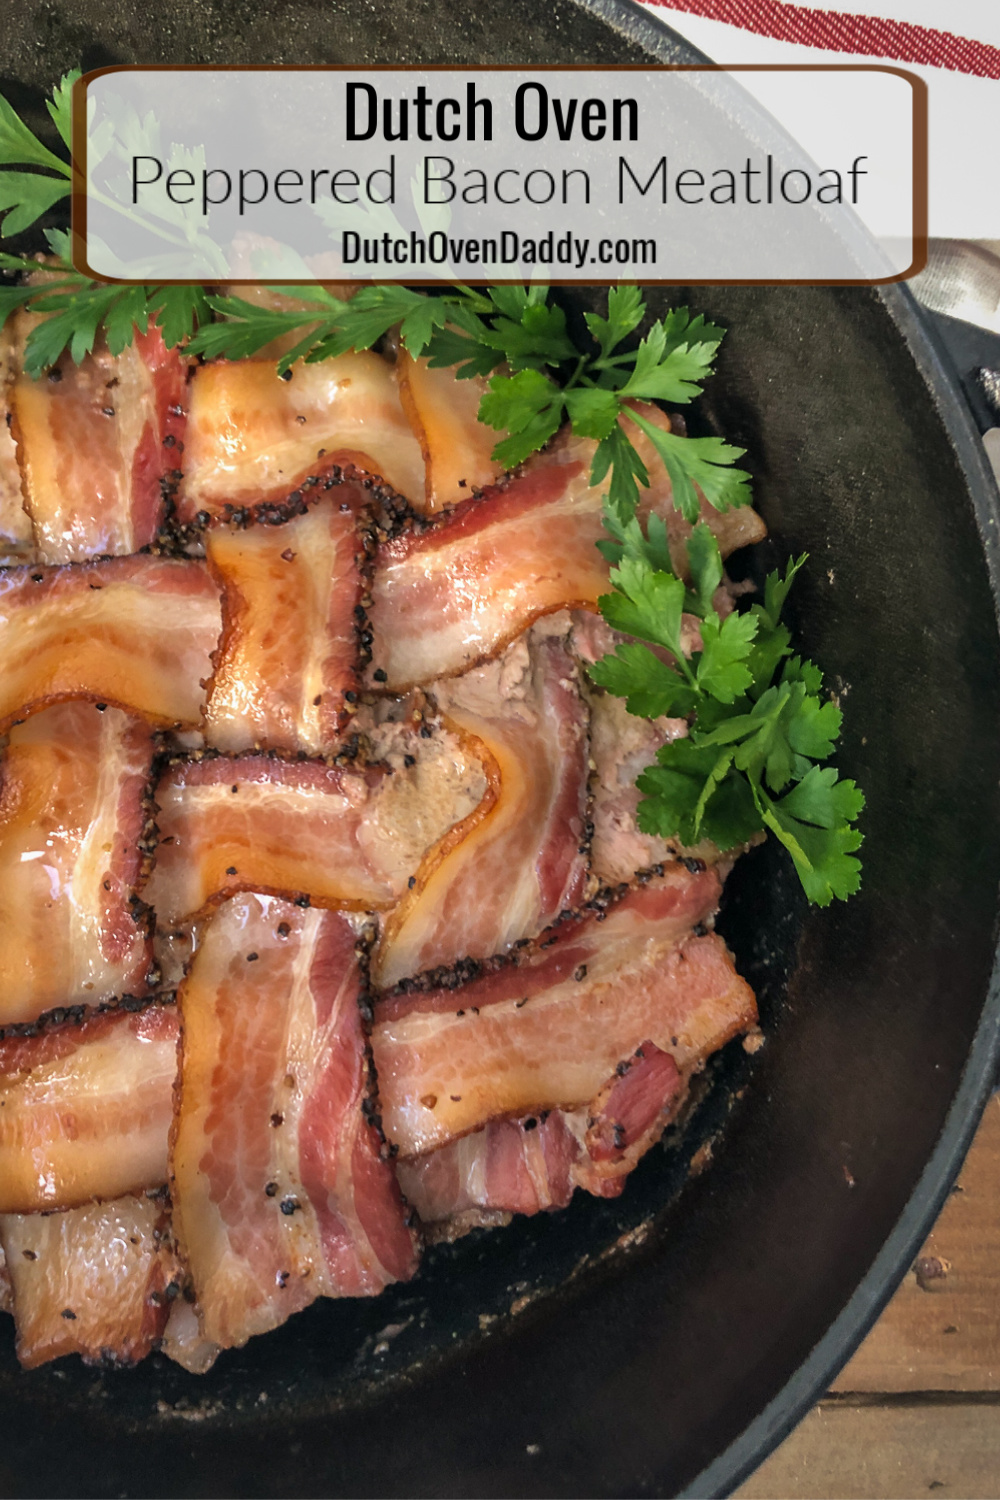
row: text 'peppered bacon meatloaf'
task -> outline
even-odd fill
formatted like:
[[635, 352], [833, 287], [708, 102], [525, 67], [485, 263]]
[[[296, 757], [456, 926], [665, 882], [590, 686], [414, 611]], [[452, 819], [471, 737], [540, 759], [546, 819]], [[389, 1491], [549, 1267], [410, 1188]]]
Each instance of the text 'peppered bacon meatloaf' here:
[[[482, 386], [405, 355], [350, 354], [279, 377], [268, 359], [193, 365], [151, 333], [116, 359], [101, 351], [33, 382], [19, 368], [29, 318], [10, 323], [2, 352], [8, 422], [0, 427], [0, 729], [0, 1238], [7, 1263], [2, 1288], [25, 1366], [75, 1351], [90, 1361], [134, 1362], [156, 1347], [195, 1371], [321, 1296], [366, 1296], [415, 1273], [423, 1240], [566, 1204], [575, 1189], [611, 1197], [677, 1113], [710, 1054], [756, 1024], [755, 999], [711, 925], [729, 865], [709, 846], [684, 852], [637, 830], [635, 772], [684, 721], [634, 722], [584, 671], [613, 641], [595, 609], [609, 579], [600, 551], [601, 495], [588, 481], [593, 444], [564, 433], [510, 477], [500, 473], [476, 413]], [[687, 533], [651, 443], [638, 437], [652, 482], [642, 501], [679, 549]], [[704, 509], [724, 553], [763, 535], [755, 513]]]

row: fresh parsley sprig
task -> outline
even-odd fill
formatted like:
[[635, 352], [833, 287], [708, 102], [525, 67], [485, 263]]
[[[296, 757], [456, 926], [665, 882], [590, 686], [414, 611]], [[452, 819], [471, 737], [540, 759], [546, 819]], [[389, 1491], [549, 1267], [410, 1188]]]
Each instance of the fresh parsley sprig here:
[[624, 424], [631, 423], [646, 435], [671, 476], [675, 503], [689, 523], [698, 521], [699, 492], [720, 512], [749, 502], [749, 474], [733, 466], [743, 451], [716, 437], [690, 438], [663, 431], [635, 404], [652, 401], [690, 403], [711, 371], [723, 330], [680, 308], [656, 321], [634, 349], [621, 348], [646, 318], [646, 304], [638, 287], [611, 287], [607, 317], [585, 315], [594, 346], [581, 350], [570, 338], [564, 312], [544, 286], [496, 286], [480, 292], [461, 286], [436, 297], [397, 286], [366, 286], [344, 301], [320, 287], [291, 286], [277, 288], [307, 305], [294, 311], [279, 311], [250, 304], [239, 297], [208, 297], [218, 322], [200, 328], [188, 348], [207, 357], [245, 358], [256, 354], [278, 336], [301, 335], [279, 363], [283, 371], [299, 358], [312, 362], [370, 346], [397, 324], [404, 346], [414, 358], [425, 353], [432, 368], [455, 367], [457, 378], [490, 377], [478, 414], [484, 423], [507, 434], [496, 446], [493, 457], [506, 468], [514, 467], [543, 446], [568, 419], [575, 435], [598, 440], [590, 477], [595, 485], [609, 478], [611, 506], [623, 524], [634, 512], [649, 473]]
[[43, 316], [27, 335], [24, 354], [24, 371], [36, 379], [68, 352], [76, 364], [93, 351], [99, 335], [103, 333], [110, 353], [115, 357], [132, 344], [136, 333], [145, 334], [152, 323], [158, 325], [167, 347], [174, 347], [187, 339], [201, 320], [210, 316], [204, 289], [199, 286], [154, 286], [96, 282], [78, 273], [69, 262], [68, 236], [65, 231], [48, 231], [45, 237], [53, 253], [44, 263], [0, 251], [0, 271], [19, 272], [32, 279], [13, 285], [0, 285], [0, 326], [18, 307]]
[[[689, 734], [660, 747], [655, 762], [639, 776], [638, 826], [647, 834], [676, 839], [689, 848], [705, 838], [724, 851], [744, 844], [769, 829], [788, 850], [809, 900], [823, 906], [860, 888], [860, 863], [854, 856], [863, 838], [855, 823], [864, 805], [863, 793], [828, 764], [841, 730], [840, 708], [822, 693], [822, 674], [816, 665], [793, 654], [790, 633], [779, 617], [803, 556], [767, 577], [763, 602], [721, 619], [711, 602], [723, 574], [718, 547], [707, 525], [696, 526], [688, 543], [690, 586], [672, 573], [663, 522], [652, 517], [647, 534], [634, 517], [624, 527], [609, 504], [605, 520], [613, 539], [603, 547], [615, 563], [610, 576], [615, 591], [599, 600], [602, 615], [614, 628], [635, 638], [589, 668], [594, 682], [626, 700], [627, 710], [646, 719], [667, 715], [689, 719]], [[685, 653], [682, 632], [684, 611], [699, 618], [700, 649]], [[667, 648], [671, 662], [654, 653], [652, 646]]]
[[[132, 343], [136, 330], [145, 335], [151, 323], [157, 323], [169, 348], [188, 338], [198, 324], [211, 316], [201, 286], [147, 286], [96, 282], [74, 270], [67, 231], [49, 229], [45, 236], [51, 253], [43, 265], [22, 256], [0, 252], [0, 270], [31, 278], [16, 285], [0, 285], [0, 327], [19, 307], [46, 316], [29, 332], [23, 362], [26, 373], [36, 378], [68, 351], [77, 364], [93, 350], [99, 333], [104, 333], [110, 353], [116, 356]], [[0, 228], [3, 238], [19, 234], [71, 192], [72, 165], [56, 155], [33, 134], [5, 99], [0, 96], [0, 165], [9, 170], [0, 170], [0, 212], [6, 210]], [[63, 144], [71, 148], [71, 88], [81, 74], [76, 69], [64, 76], [46, 104]]]
[[415, 356], [423, 352], [434, 334], [469, 300], [489, 306], [486, 300], [464, 288], [457, 296], [433, 297], [396, 285], [364, 286], [348, 300], [340, 299], [320, 285], [275, 285], [273, 289], [303, 304], [287, 311], [253, 304], [238, 296], [208, 295], [207, 305], [220, 321], [203, 325], [187, 346], [190, 354], [237, 359], [252, 357], [276, 338], [298, 333], [301, 338], [278, 360], [278, 373], [283, 373], [300, 358], [311, 363], [335, 357], [355, 349], [368, 349], [398, 324], [405, 347]]
[[[17, 235], [71, 192], [71, 165], [50, 151], [23, 122], [6, 100], [0, 97], [0, 165], [11, 170], [0, 170], [0, 211], [5, 211], [0, 231], [5, 236]], [[70, 146], [71, 116], [70, 106], [72, 86], [81, 73], [77, 70], [65, 75], [47, 102], [47, 108], [65, 145]]]

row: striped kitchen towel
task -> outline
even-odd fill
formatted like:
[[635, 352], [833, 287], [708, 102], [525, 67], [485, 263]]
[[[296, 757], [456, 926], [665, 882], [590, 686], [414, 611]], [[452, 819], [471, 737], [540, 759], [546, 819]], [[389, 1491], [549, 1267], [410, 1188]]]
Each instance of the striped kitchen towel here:
[[[876, 0], [865, 13], [775, 0], [643, 0], [646, 6], [717, 63], [833, 63], [882, 61], [907, 67], [925, 80], [929, 89], [930, 149], [930, 231], [933, 236], [972, 239], [1000, 238], [1000, 158], [996, 146], [1000, 127], [1000, 4], [993, 0], [950, 0], [947, 8], [937, 0]], [[803, 134], [804, 121], [785, 116], [781, 121], [793, 136]], [[745, 74], [740, 81], [753, 92], [753, 74]]]

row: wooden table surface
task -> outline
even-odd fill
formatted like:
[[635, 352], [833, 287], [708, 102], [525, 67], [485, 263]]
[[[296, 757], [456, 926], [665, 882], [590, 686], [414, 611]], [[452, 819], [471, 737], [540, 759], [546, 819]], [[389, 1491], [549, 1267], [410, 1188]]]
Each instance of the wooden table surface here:
[[957, 1184], [912, 1269], [862, 1346], [827, 1394], [786, 1441], [736, 1493], [747, 1500], [810, 1500], [814, 1497], [861, 1497], [866, 1500], [924, 1497], [998, 1500], [1000, 1493], [1000, 1096], [992, 1097]]

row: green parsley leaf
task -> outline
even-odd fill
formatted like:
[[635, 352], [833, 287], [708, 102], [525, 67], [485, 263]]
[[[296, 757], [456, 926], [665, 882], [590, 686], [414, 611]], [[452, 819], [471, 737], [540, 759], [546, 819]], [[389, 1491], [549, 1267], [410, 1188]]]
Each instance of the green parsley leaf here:
[[0, 286], [0, 323], [5, 322], [10, 315], [19, 308], [25, 305], [34, 294], [36, 289], [32, 287], [15, 285], [16, 286]]
[[480, 403], [479, 419], [496, 429], [507, 429], [509, 436], [496, 446], [492, 456], [507, 467], [513, 467], [544, 444], [561, 425], [564, 406], [562, 390], [540, 372], [533, 369], [524, 369], [512, 376], [494, 376]]
[[508, 319], [515, 323], [519, 322], [529, 303], [528, 289], [523, 286], [515, 285], [489, 287], [489, 298], [495, 308]]
[[746, 664], [758, 623], [748, 614], [732, 613], [722, 622], [713, 610], [701, 622], [702, 651], [699, 655], [696, 674], [698, 686], [721, 703], [728, 704], [743, 696], [752, 682], [752, 674]]
[[[802, 684], [803, 694], [788, 725], [788, 740], [793, 751], [798, 755], [814, 760], [822, 760], [832, 754], [834, 745], [840, 734], [842, 718], [839, 708], [831, 701], [822, 702], [814, 695], [806, 693]], [[793, 692], [799, 684], [792, 684]]]
[[587, 327], [599, 345], [601, 356], [608, 357], [620, 342], [639, 326], [645, 314], [645, 302], [637, 286], [613, 286], [608, 291], [608, 315], [607, 320], [591, 313], [584, 314]]
[[765, 585], [765, 596], [763, 614], [771, 628], [777, 628], [782, 610], [795, 577], [807, 560], [807, 554], [802, 554], [798, 559], [788, 559], [784, 574], [773, 572], [768, 575]]
[[431, 336], [437, 314], [439, 326], [445, 321], [447, 314], [446, 306], [438, 304], [436, 300], [397, 286], [373, 286], [362, 288], [355, 296], [335, 309], [338, 322], [338, 333], [330, 339], [322, 357], [335, 357], [351, 350], [368, 348], [398, 323], [403, 325], [405, 344], [412, 355], [420, 354]]
[[549, 406], [556, 393], [552, 383], [540, 372], [533, 370], [523, 370], [512, 376], [496, 376], [480, 402], [479, 419], [497, 430], [506, 429], [513, 433], [519, 433], [543, 410]]
[[723, 565], [717, 540], [707, 524], [700, 522], [694, 528], [687, 540], [686, 547], [692, 586], [698, 613], [705, 616], [712, 608], [714, 595], [723, 578]]
[[226, 297], [208, 296], [206, 300], [210, 309], [219, 314], [223, 321], [202, 324], [188, 346], [188, 352], [209, 358], [224, 357], [230, 359], [250, 358], [276, 338], [299, 329], [304, 319], [300, 311], [281, 311], [252, 304], [237, 296]]
[[675, 503], [686, 520], [694, 526], [700, 515], [700, 502], [694, 486], [698, 484], [708, 503], [718, 510], [724, 511], [750, 503], [749, 472], [730, 466], [745, 452], [716, 437], [692, 439], [665, 432], [631, 407], [627, 407], [624, 414], [648, 436], [670, 475]]
[[696, 842], [695, 815], [708, 785], [717, 786], [717, 776], [727, 774], [732, 752], [700, 749], [684, 738], [669, 743], [658, 752], [657, 764], [646, 769], [638, 778], [638, 788], [649, 795], [638, 805], [637, 822], [642, 832], [663, 838], [679, 837], [688, 847]]
[[614, 594], [602, 596], [598, 602], [601, 613], [613, 628], [665, 647], [677, 658], [679, 666], [684, 660], [681, 644], [681, 623], [685, 592], [683, 582], [669, 573], [654, 570], [644, 558], [625, 555], [617, 568], [612, 570], [611, 578], [616, 590]]
[[662, 320], [665, 334], [664, 352], [668, 354], [681, 345], [711, 344], [717, 347], [724, 339], [724, 330], [720, 327], [710, 323], [700, 314], [692, 318], [688, 308], [671, 309]]
[[119, 296], [111, 300], [102, 316], [109, 352], [114, 357], [132, 344], [134, 328], [144, 335], [147, 331], [149, 316], [145, 286], [141, 285], [118, 287]]
[[865, 796], [852, 780], [840, 780], [834, 767], [812, 766], [804, 777], [782, 799], [779, 805], [782, 811], [798, 819], [823, 828], [834, 828], [843, 823], [855, 821], [865, 806]]
[[634, 514], [623, 526], [606, 498], [603, 510], [604, 525], [614, 540], [599, 540], [597, 545], [603, 556], [615, 567], [624, 555], [645, 560], [654, 570], [669, 573], [673, 572], [673, 562], [667, 529], [663, 518], [654, 513], [649, 517], [645, 533], [638, 519]]
[[[791, 656], [786, 659], [782, 672], [782, 681], [800, 681], [805, 685], [807, 692], [814, 695], [819, 693], [822, 687], [823, 675], [815, 663], [797, 656]], [[785, 630], [785, 626], [778, 629]]]
[[592, 487], [601, 484], [610, 471], [610, 484], [608, 501], [613, 511], [623, 523], [634, 516], [639, 499], [638, 484], [649, 486], [648, 471], [642, 459], [618, 422], [598, 445], [592, 461], [590, 480]]
[[400, 321], [400, 334], [405, 347], [412, 357], [417, 358], [424, 352], [437, 331], [443, 327], [449, 315], [447, 300], [422, 296], [411, 306]]
[[448, 368], [454, 366], [456, 378], [463, 379], [489, 375], [504, 360], [501, 353], [450, 327], [445, 327], [434, 331], [426, 351], [430, 368]]
[[638, 805], [637, 822], [642, 832], [665, 838], [678, 837], [683, 846], [692, 847], [700, 837], [707, 838], [724, 852], [746, 843], [765, 826], [747, 781], [732, 770], [732, 751], [697, 747], [690, 739], [679, 739], [666, 743], [657, 753], [657, 764], [646, 769], [638, 779], [639, 789], [648, 794]]
[[[53, 154], [23, 122], [6, 100], [0, 97], [0, 165], [14, 170], [0, 172], [0, 211], [7, 210], [0, 228], [2, 235], [13, 235], [21, 232], [70, 193], [71, 168], [68, 163]], [[49, 108], [62, 134], [64, 124], [68, 130], [66, 95], [67, 83], [71, 86], [73, 75], [67, 75], [60, 85]], [[24, 170], [28, 167], [44, 169], [44, 171]]]
[[78, 363], [93, 349], [99, 328], [116, 303], [131, 293], [133, 289], [115, 285], [98, 285], [79, 278], [79, 284], [62, 291], [58, 283], [43, 287], [31, 303], [32, 311], [52, 314], [33, 328], [26, 343], [24, 364], [26, 372], [36, 378], [46, 368], [54, 365], [67, 347], [73, 360]]
[[700, 393], [701, 384], [710, 372], [716, 349], [715, 344], [681, 345], [669, 353], [665, 353], [666, 335], [662, 324], [656, 324], [646, 338], [641, 341], [636, 356], [633, 372], [619, 390], [620, 398], [670, 401], [684, 404]]
[[[862, 844], [862, 836], [846, 815], [836, 822], [817, 826], [796, 816], [788, 809], [788, 797], [775, 804], [764, 793], [757, 793], [763, 821], [788, 849], [807, 895], [811, 901], [820, 906], [828, 906], [833, 898], [846, 899], [860, 888], [861, 862], [852, 856]], [[848, 800], [859, 812], [863, 802], [857, 803], [857, 790], [851, 781], [842, 784], [856, 794]]]
[[[65, 270], [72, 270], [72, 249], [71, 236], [68, 230], [46, 229], [44, 235], [50, 250], [55, 257], [59, 267]], [[37, 270], [37, 262], [31, 262], [31, 269]]]
[[589, 667], [589, 675], [594, 682], [616, 695], [625, 698], [628, 712], [638, 717], [683, 716], [692, 711], [697, 695], [680, 675], [652, 652], [644, 643], [620, 643], [613, 655], [606, 656]]
[[53, 90], [51, 99], [46, 101], [46, 106], [64, 144], [70, 151], [72, 147], [72, 88], [82, 75], [80, 69], [74, 69], [63, 76], [60, 82]]
[[167, 347], [172, 348], [189, 338], [199, 325], [208, 323], [211, 312], [203, 286], [175, 285], [154, 288], [149, 299], [149, 311], [154, 317]]
[[568, 389], [565, 393], [566, 408], [571, 421], [573, 434], [579, 436], [606, 440], [616, 428], [620, 409], [618, 399], [613, 391], [597, 387], [581, 387]]
[[63, 198], [69, 196], [70, 186], [68, 180], [38, 173], [28, 173], [20, 171], [0, 171], [0, 210], [11, 210], [4, 215], [0, 231], [4, 236], [16, 235], [28, 227]]
[[768, 617], [760, 606], [754, 605], [750, 612], [758, 622], [758, 631], [748, 664], [752, 673], [753, 683], [749, 691], [751, 697], [757, 698], [772, 684], [779, 665], [791, 653], [791, 633], [785, 625], [770, 626]]
[[53, 171], [68, 179], [70, 175], [69, 164], [54, 155], [31, 131], [22, 121], [7, 101], [0, 96], [0, 163], [6, 165], [11, 164], [30, 165]]
[[503, 316], [495, 318], [491, 331], [483, 340], [502, 352], [513, 369], [556, 366], [577, 356], [577, 350], [567, 336], [563, 309], [555, 305], [536, 303], [525, 306], [519, 322]]

